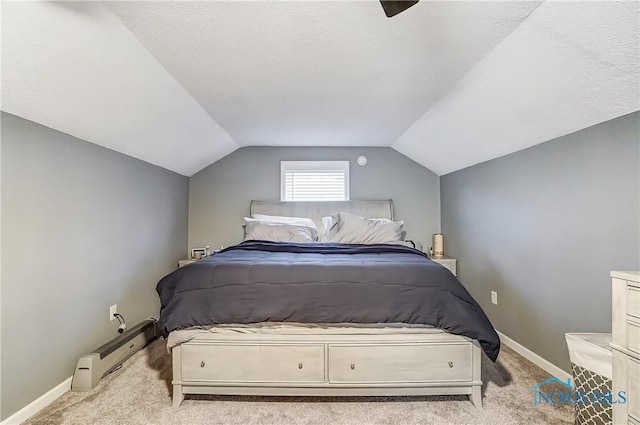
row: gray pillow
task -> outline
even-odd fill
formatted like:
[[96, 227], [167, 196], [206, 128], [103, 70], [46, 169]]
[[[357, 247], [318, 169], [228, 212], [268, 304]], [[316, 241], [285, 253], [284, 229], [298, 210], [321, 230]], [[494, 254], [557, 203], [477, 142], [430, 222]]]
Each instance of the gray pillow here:
[[364, 244], [385, 244], [402, 242], [404, 220], [395, 222], [384, 218], [366, 218], [347, 213], [341, 212], [333, 216], [333, 228], [326, 237], [327, 241], [343, 243]]
[[338, 229], [338, 214], [334, 214], [336, 215], [322, 217], [321, 220], [322, 225], [321, 232], [319, 239], [322, 242], [332, 242], [333, 236], [337, 233]]

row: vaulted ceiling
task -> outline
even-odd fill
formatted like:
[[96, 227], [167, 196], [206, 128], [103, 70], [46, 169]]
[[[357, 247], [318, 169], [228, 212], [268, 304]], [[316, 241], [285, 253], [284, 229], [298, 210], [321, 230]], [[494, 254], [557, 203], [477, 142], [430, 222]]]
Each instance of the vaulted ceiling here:
[[392, 19], [386, 18], [378, 1], [224, 2], [199, 1], [51, 2], [2, 2], [2, 110], [185, 175], [191, 175], [241, 146], [390, 146], [440, 175], [492, 159], [640, 109], [639, 60], [639, 3], [635, 1], [605, 2], [515, 1], [423, 1]]

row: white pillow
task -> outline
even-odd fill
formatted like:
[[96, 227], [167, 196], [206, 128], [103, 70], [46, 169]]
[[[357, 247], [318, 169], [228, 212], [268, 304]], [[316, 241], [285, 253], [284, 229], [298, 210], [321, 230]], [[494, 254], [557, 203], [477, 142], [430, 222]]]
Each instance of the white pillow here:
[[[337, 214], [337, 225], [333, 226], [336, 230], [331, 230], [327, 236], [327, 241], [343, 243], [364, 244], [385, 244], [402, 242], [402, 238], [404, 221], [399, 221], [395, 222], [385, 218], [367, 218], [354, 215], [347, 213], [341, 212]], [[336, 215], [333, 215], [334, 221], [336, 221]]]
[[297, 225], [301, 225], [313, 228], [318, 230], [316, 224], [312, 219], [303, 217], [274, 216], [270, 215], [260, 214], [253, 214], [252, 217], [260, 221], [267, 222], [276, 223]]
[[250, 220], [246, 222], [244, 240], [260, 240], [280, 242], [316, 242], [318, 234], [316, 229], [307, 226], [288, 224], [266, 222], [254, 220]]

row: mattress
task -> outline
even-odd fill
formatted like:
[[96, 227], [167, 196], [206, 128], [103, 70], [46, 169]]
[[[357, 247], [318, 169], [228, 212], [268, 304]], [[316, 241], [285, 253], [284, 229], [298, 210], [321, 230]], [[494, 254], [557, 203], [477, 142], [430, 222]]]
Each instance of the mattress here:
[[276, 335], [280, 336], [303, 335], [309, 334], [330, 336], [339, 335], [386, 335], [409, 334], [436, 334], [446, 332], [428, 325], [416, 324], [392, 323], [359, 324], [349, 323], [310, 323], [278, 322], [264, 322], [252, 324], [228, 324], [199, 327], [173, 331], [167, 336], [167, 347], [169, 351], [176, 346], [195, 339], [219, 335], [260, 335], [271, 336]]

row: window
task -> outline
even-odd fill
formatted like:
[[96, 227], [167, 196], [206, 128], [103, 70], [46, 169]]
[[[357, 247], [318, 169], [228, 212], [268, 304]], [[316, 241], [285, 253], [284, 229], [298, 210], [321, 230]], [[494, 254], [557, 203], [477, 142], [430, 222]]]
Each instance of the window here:
[[349, 199], [349, 161], [281, 161], [281, 201], [332, 201]]

